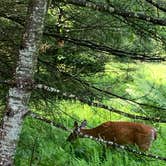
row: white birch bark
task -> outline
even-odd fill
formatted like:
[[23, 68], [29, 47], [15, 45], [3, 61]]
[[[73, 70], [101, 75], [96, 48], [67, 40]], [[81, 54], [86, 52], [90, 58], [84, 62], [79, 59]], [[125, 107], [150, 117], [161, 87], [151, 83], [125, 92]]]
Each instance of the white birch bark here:
[[9, 90], [7, 105], [4, 116], [2, 125], [0, 131], [0, 165], [4, 166], [8, 166], [13, 165], [13, 159], [19, 137], [21, 130], [21, 125], [23, 120], [23, 116], [27, 113], [28, 109], [28, 104], [31, 93], [31, 90], [33, 82], [33, 78], [37, 62], [37, 58], [38, 48], [40, 41], [43, 29], [44, 22], [44, 18], [47, 8], [47, 0], [30, 0], [30, 4], [28, 9], [27, 22], [25, 29], [25, 32], [23, 36], [23, 43], [22, 47], [19, 51], [19, 58], [16, 69], [15, 73], [14, 80], [16, 84], [12, 87]]

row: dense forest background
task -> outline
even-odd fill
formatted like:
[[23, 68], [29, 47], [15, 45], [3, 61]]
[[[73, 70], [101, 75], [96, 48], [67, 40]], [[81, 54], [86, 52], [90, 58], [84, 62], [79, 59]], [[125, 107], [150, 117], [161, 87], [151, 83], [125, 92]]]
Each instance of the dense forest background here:
[[[101, 165], [144, 165], [165, 165], [165, 161], [161, 161], [143, 156], [133, 154], [121, 149], [116, 148], [106, 149], [106, 155], [104, 159], [102, 157], [103, 149], [101, 144], [89, 139], [79, 139], [72, 143], [66, 142], [67, 137], [71, 131], [75, 120], [79, 122], [85, 119], [88, 121], [88, 128], [94, 127], [105, 121], [126, 121], [139, 122], [150, 125], [155, 127], [159, 136], [150, 149], [150, 153], [160, 156], [166, 157], [166, 82], [166, 68], [165, 64], [166, 52], [166, 2], [163, 0], [123, 0], [119, 1], [113, 0], [53, 0], [48, 2], [48, 9], [45, 17], [43, 33], [40, 44], [38, 44], [38, 55], [32, 87], [27, 91], [32, 91], [31, 97], [28, 103], [28, 108], [29, 112], [23, 117], [23, 125], [17, 146], [14, 161], [15, 166], [33, 165], [54, 166], [74, 165], [72, 166]], [[28, 14], [32, 5], [39, 0], [32, 1], [24, 0], [0, 0], [0, 112], [2, 124], [5, 116], [12, 117], [13, 113], [6, 111], [7, 106], [9, 89], [17, 84], [17, 78], [16, 69], [18, 65], [20, 51], [27, 46], [24, 41], [26, 28], [31, 25], [28, 21]]]

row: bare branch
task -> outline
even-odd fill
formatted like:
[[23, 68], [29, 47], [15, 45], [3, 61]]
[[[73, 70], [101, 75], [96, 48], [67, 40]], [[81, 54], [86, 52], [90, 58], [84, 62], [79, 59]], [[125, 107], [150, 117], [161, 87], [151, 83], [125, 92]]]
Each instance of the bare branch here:
[[50, 119], [44, 117], [38, 114], [33, 112], [30, 112], [26, 115], [29, 115], [34, 118], [39, 120], [44, 121], [44, 122], [54, 126], [55, 127], [62, 129], [66, 131], [71, 131], [63, 125], [59, 123], [57, 123]]
[[166, 123], [166, 120], [159, 117], [155, 118], [157, 117], [148, 117], [137, 115], [132, 114], [124, 112], [115, 108], [111, 107], [99, 102], [92, 102], [80, 97], [74, 96], [76, 95], [66, 93], [62, 93], [60, 90], [53, 87], [50, 87], [42, 84], [41, 84], [34, 85], [34, 88], [37, 89], [41, 89], [49, 92], [54, 93], [64, 98], [78, 100], [83, 103], [85, 103], [89, 105], [90, 106], [99, 107], [97, 108], [102, 108], [111, 112], [113, 112], [129, 118], [136, 119], [146, 120], [155, 122]]

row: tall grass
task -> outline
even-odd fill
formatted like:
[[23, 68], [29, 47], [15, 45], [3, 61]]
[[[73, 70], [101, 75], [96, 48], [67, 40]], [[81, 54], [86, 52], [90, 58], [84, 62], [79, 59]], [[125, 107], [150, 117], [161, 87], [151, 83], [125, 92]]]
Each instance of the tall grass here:
[[[118, 166], [164, 166], [166, 163], [162, 161], [147, 158], [132, 154], [120, 149], [113, 148], [109, 149], [105, 149], [104, 146], [96, 142], [86, 138], [81, 138], [72, 143], [66, 141], [67, 136], [71, 133], [66, 131], [59, 129], [38, 120], [36, 120], [30, 117], [27, 117], [24, 122], [22, 131], [15, 158], [15, 165], [18, 166]], [[139, 101], [143, 102], [147, 101], [151, 103], [159, 104], [161, 106], [165, 106], [165, 89], [166, 82], [165, 77], [166, 69], [164, 65], [150, 64], [152, 65], [142, 64], [132, 64], [128, 65], [112, 63], [106, 66], [106, 72], [101, 74], [97, 74], [92, 78], [87, 78], [99, 87], [109, 90], [117, 94], [135, 98], [149, 94], [144, 98], [140, 98]], [[88, 127], [93, 127], [105, 121], [114, 120], [114, 121], [119, 120], [134, 121], [132, 120], [113, 113], [111, 113], [105, 110], [85, 105], [77, 101], [53, 101], [52, 103], [48, 103], [47, 107], [41, 107], [39, 111], [32, 107], [32, 110], [40, 113], [48, 118], [51, 118], [57, 122], [63, 123], [67, 128], [73, 128], [74, 118], [80, 120], [87, 119], [88, 123]], [[166, 156], [166, 124], [152, 124], [158, 129], [158, 137], [151, 147], [150, 152], [156, 154], [163, 156]], [[113, 98], [104, 98], [103, 102], [109, 105], [110, 104], [121, 110], [133, 113], [151, 115], [159, 115], [154, 110], [147, 112], [139, 112], [140, 108], [138, 106], [138, 109], [119, 99]], [[105, 158], [103, 155], [103, 149], [106, 150]], [[117, 77], [119, 77], [119, 81], [116, 84]], [[153, 88], [151, 92], [150, 90], [152, 87], [153, 84]], [[126, 74], [126, 69], [129, 72]], [[109, 72], [116, 70], [116, 72]], [[164, 112], [161, 113], [165, 116]]]

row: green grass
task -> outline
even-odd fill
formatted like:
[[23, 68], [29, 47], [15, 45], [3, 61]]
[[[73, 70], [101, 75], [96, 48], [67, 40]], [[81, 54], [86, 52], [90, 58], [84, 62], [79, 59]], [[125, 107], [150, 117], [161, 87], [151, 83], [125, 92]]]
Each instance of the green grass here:
[[[18, 166], [162, 166], [166, 165], [166, 162], [138, 156], [116, 148], [106, 149], [106, 156], [103, 160], [103, 146], [95, 141], [89, 139], [81, 138], [72, 143], [66, 141], [67, 137], [70, 133], [29, 117], [27, 117], [24, 122], [15, 158], [15, 165]], [[111, 64], [106, 66], [106, 72], [102, 74], [97, 74], [92, 78], [88, 78], [99, 87], [104, 88], [107, 90], [112, 90], [111, 83], [115, 82], [119, 74], [120, 76], [120, 80], [118, 84], [113, 84], [113, 92], [122, 95], [123, 93], [127, 97], [131, 96], [135, 98], [149, 92], [150, 86], [153, 83], [156, 88], [153, 89], [146, 98], [146, 100], [143, 98], [139, 99], [140, 103], [146, 101], [157, 104], [164, 106], [165, 102], [165, 98], [163, 97], [166, 93], [162, 90], [165, 86], [166, 81], [164, 78], [166, 71], [165, 65], [150, 64], [152, 65], [142, 64], [137, 65], [132, 63], [131, 66], [126, 67], [126, 65], [120, 64]], [[79, 120], [87, 119], [89, 127], [94, 127], [99, 124], [106, 121], [112, 120], [117, 121], [115, 120], [137, 121], [109, 112], [105, 110], [85, 105], [75, 101], [52, 101], [52, 103], [48, 103], [47, 107], [41, 106], [38, 112], [44, 116], [50, 117], [57, 122], [63, 123], [67, 127], [72, 129], [74, 120], [71, 116]], [[166, 156], [166, 124], [152, 124], [158, 129], [158, 137], [151, 147], [150, 152], [162, 156]], [[103, 102], [114, 107], [130, 113], [144, 114], [144, 112], [137, 111], [141, 108], [136, 109], [132, 104], [132, 106], [121, 100], [114, 98], [109, 99], [105, 98]], [[152, 114], [150, 110], [146, 115], [152, 115], [156, 116], [156, 113], [154, 109]], [[111, 74], [108, 70], [114, 70], [118, 71], [118, 75], [115, 73]], [[127, 76], [124, 71], [127, 68], [131, 70]], [[33, 107], [31, 107], [33, 111], [37, 110]], [[135, 67], [137, 68], [137, 72], [135, 71]], [[151, 102], [150, 98], [154, 98]], [[162, 112], [163, 116], [164, 112]]]
[[[154, 160], [133, 155], [133, 154], [126, 152], [120, 149], [107, 149], [106, 154], [106, 158], [103, 162], [102, 157], [102, 145], [99, 144], [89, 139], [79, 139], [73, 143], [66, 142], [66, 139], [69, 133], [46, 124], [37, 120], [31, 119], [32, 118], [27, 118], [24, 123], [24, 124], [19, 144], [16, 155], [16, 160], [15, 162], [16, 166], [38, 165], [45, 166], [81, 166], [90, 166], [88, 165], [96, 166], [100, 165], [104, 166], [115, 165], [138, 165], [143, 166], [148, 165], [154, 166], [158, 165], [161, 166], [166, 164], [157, 160]], [[154, 142], [150, 152], [160, 155], [164, 155], [166, 151], [165, 148], [165, 141], [163, 138], [159, 137], [156, 142]], [[161, 129], [164, 131], [166, 131], [166, 128], [162, 127]], [[162, 134], [163, 137], [166, 137], [166, 135]]]

